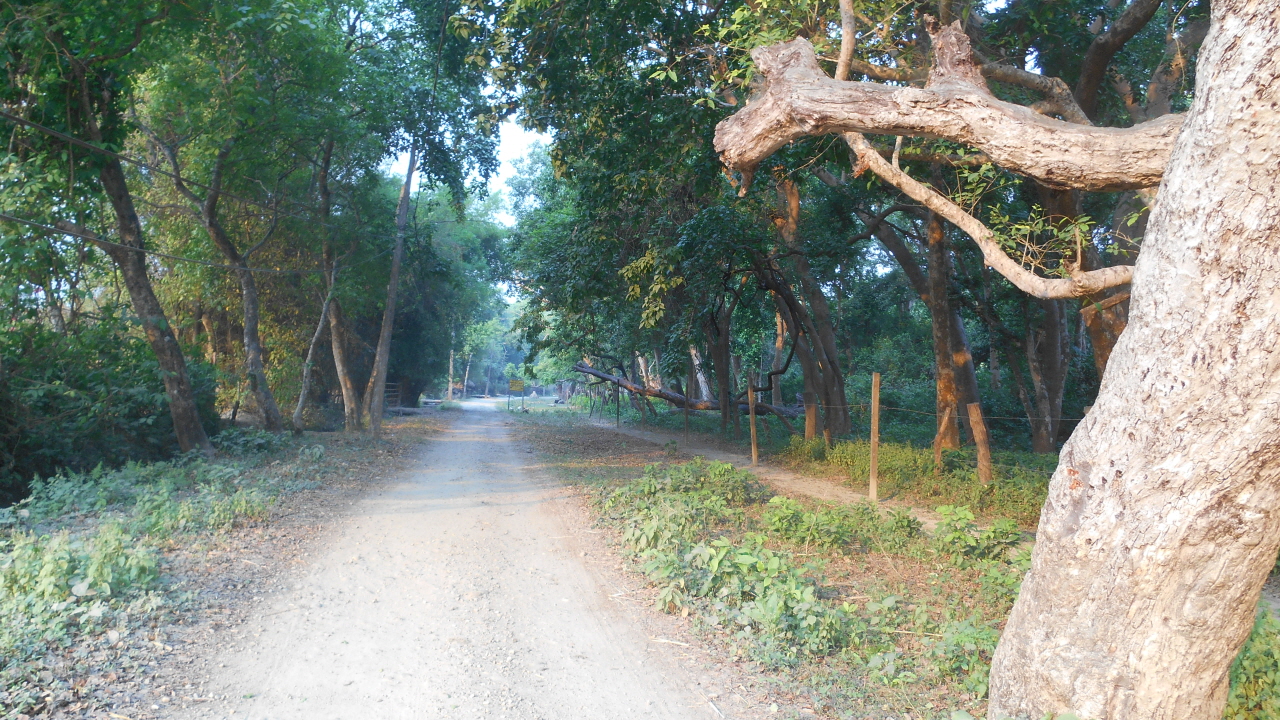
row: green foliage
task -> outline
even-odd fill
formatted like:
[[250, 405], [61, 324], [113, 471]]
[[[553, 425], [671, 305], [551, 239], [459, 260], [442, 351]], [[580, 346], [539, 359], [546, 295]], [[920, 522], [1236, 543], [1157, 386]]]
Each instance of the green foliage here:
[[288, 442], [285, 436], [250, 427], [229, 427], [211, 438], [216, 448], [221, 451], [236, 456], [273, 453], [279, 450]]
[[[657, 604], [667, 612], [693, 613], [727, 633], [747, 654], [768, 665], [788, 664], [845, 650], [863, 658], [870, 675], [889, 686], [916, 682], [922, 669], [961, 679], [968, 691], [984, 694], [987, 670], [998, 634], [992, 625], [976, 617], [935, 625], [924, 605], [904, 603], [899, 596], [885, 595], [861, 605], [826, 601], [820, 563], [801, 564], [777, 543], [791, 543], [838, 551], [859, 547], [881, 551], [923, 549], [929, 541], [920, 535], [920, 523], [905, 512], [885, 514], [870, 506], [808, 505], [782, 495], [769, 499], [757, 521], [750, 518], [767, 495], [748, 473], [699, 459], [684, 465], [646, 468], [644, 475], [603, 497], [602, 508], [621, 529], [624, 546], [659, 590]], [[1002, 533], [977, 532], [962, 511], [949, 513], [952, 545], [973, 536], [984, 549], [980, 556], [997, 559]], [[929, 644], [924, 657], [902, 655], [897, 638], [901, 632], [930, 634], [942, 639]], [[992, 573], [1004, 564], [988, 558]]]
[[945, 675], [962, 678], [965, 689], [979, 696], [986, 696], [991, 659], [1000, 635], [998, 630], [989, 623], [984, 623], [971, 618], [961, 620], [948, 622], [940, 630], [941, 638], [932, 644], [929, 651], [935, 666]]
[[941, 518], [935, 532], [934, 541], [940, 552], [950, 555], [957, 564], [963, 564], [978, 560], [999, 560], [1005, 558], [1007, 552], [1022, 541], [1022, 536], [1013, 522], [1006, 519], [998, 519], [991, 527], [979, 528], [972, 512], [967, 506], [940, 506], [936, 510]]
[[[30, 714], [46, 700], [47, 685], [32, 668], [54, 648], [115, 642], [104, 637], [107, 630], [129, 633], [129, 624], [150, 619], [166, 603], [161, 547], [188, 541], [204, 532], [221, 532], [238, 525], [265, 521], [278, 495], [314, 485], [326, 452], [323, 445], [300, 445], [292, 459], [283, 460], [288, 440], [251, 432], [223, 433], [224, 458], [215, 462], [196, 455], [155, 463], [130, 462], [114, 470], [99, 466], [88, 472], [65, 471], [34, 481], [30, 496], [14, 506], [0, 510], [0, 698], [6, 708]], [[227, 458], [232, 447], [242, 454]]]
[[885, 516], [868, 504], [846, 505], [820, 505], [814, 510], [791, 498], [778, 496], [772, 499], [762, 519], [771, 534], [794, 543], [828, 549], [848, 549], [856, 545], [866, 549], [902, 549], [915, 538], [919, 537], [920, 522], [903, 510]]
[[123, 524], [107, 521], [88, 533], [74, 534], [66, 530], [45, 535], [17, 530], [0, 542], [0, 698], [11, 712], [31, 712], [45, 702], [42, 692], [28, 680], [31, 664], [54, 647], [66, 646], [81, 637], [94, 637], [131, 609], [155, 587], [159, 574], [159, 557], [149, 540], [131, 535]]
[[1251, 634], [1231, 667], [1230, 689], [1226, 709], [1223, 716], [1224, 720], [1251, 720], [1280, 717], [1280, 621], [1275, 618], [1265, 600], [1257, 613], [1257, 617]]
[[[935, 468], [932, 451], [907, 444], [881, 441], [878, 453], [878, 476], [880, 497], [897, 497], [922, 504], [942, 502], [953, 505], [966, 505], [987, 514], [1009, 518], [1024, 526], [1034, 526], [1047, 493], [1048, 480], [1056, 466], [1057, 457], [1021, 452], [998, 452], [993, 454], [993, 482], [985, 488], [978, 480], [976, 469], [976, 453], [971, 449], [944, 451], [942, 468]], [[864, 485], [869, 475], [869, 440], [838, 441], [829, 450], [821, 438], [806, 441], [794, 436], [784, 456], [799, 462], [818, 462], [848, 469], [851, 485]]]
[[[178, 452], [160, 369], [145, 341], [131, 334], [131, 323], [109, 312], [75, 333], [59, 334], [39, 324], [18, 325], [0, 330], [0, 502], [17, 500], [23, 495], [24, 485], [37, 475], [50, 476], [60, 469], [87, 470], [100, 464], [115, 465], [130, 460], [160, 460]], [[207, 365], [192, 363], [188, 366], [206, 428], [217, 428], [217, 418], [213, 405], [215, 378]]]

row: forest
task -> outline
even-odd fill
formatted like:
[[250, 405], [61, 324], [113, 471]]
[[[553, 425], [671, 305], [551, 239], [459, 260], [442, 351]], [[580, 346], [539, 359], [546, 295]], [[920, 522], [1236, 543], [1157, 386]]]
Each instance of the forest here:
[[[991, 666], [990, 717], [1221, 717], [1231, 664], [1254, 626], [1256, 602], [1280, 550], [1280, 421], [1275, 414], [1280, 162], [1280, 9], [1265, 0], [696, 0], [121, 0], [38, 0], [0, 5], [4, 75], [0, 120], [7, 134], [0, 188], [0, 502], [17, 503], [52, 475], [222, 453], [248, 426], [273, 434], [312, 431], [378, 434], [389, 407], [502, 393], [518, 378], [579, 405], [673, 427], [694, 410], [700, 431], [741, 440], [749, 411], [767, 419], [777, 449], [815, 453], [869, 437], [874, 374], [884, 442], [964, 457], [982, 420], [994, 449], [1031, 474], [1036, 551]], [[542, 136], [497, 186], [499, 128], [513, 123]]]

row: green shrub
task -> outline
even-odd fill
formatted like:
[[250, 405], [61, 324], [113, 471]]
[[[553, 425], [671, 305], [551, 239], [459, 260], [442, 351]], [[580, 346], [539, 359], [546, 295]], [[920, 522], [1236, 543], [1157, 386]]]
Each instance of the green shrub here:
[[1013, 522], [1006, 519], [996, 520], [992, 526], [984, 529], [977, 526], [973, 512], [967, 507], [940, 506], [936, 510], [941, 517], [934, 535], [934, 542], [941, 553], [951, 555], [959, 565], [978, 560], [1000, 560], [1005, 558], [1009, 550], [1022, 542], [1022, 536]]
[[761, 482], [750, 472], [739, 470], [729, 463], [715, 461], [709, 462], [700, 456], [687, 463], [676, 465], [651, 465], [646, 467], [642, 478], [629, 484], [617, 492], [618, 496], [653, 497], [663, 494], [703, 492], [723, 498], [728, 504], [738, 507], [762, 502], [772, 495], [767, 486]]
[[1255, 720], [1280, 717], [1280, 622], [1272, 614], [1265, 601], [1258, 611], [1252, 632], [1233, 664], [1230, 673], [1230, 687], [1224, 720]]
[[229, 427], [212, 438], [212, 442], [218, 450], [233, 455], [242, 456], [258, 454], [266, 454], [276, 452], [288, 443], [288, 436], [254, 428]]
[[[0, 458], [0, 503], [17, 501], [24, 496], [33, 476], [51, 476], [63, 469], [84, 471], [99, 465], [116, 466], [130, 460], [162, 460], [178, 453], [160, 369], [147, 343], [117, 310], [105, 307], [97, 321], [78, 324], [73, 332], [59, 334], [39, 323], [11, 325], [0, 331]], [[189, 359], [188, 368], [202, 420], [210, 431], [216, 431], [218, 419], [213, 406], [216, 382], [212, 366]]]

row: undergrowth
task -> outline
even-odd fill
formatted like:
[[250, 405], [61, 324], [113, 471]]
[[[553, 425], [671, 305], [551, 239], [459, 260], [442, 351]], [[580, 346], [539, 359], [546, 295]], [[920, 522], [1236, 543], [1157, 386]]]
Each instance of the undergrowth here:
[[[700, 458], [683, 465], [647, 466], [643, 476], [600, 495], [600, 507], [607, 521], [620, 529], [624, 548], [659, 590], [656, 601], [662, 610], [690, 616], [728, 642], [730, 653], [775, 669], [819, 662], [848, 665], [859, 695], [924, 683], [954, 688], [959, 699], [985, 696], [988, 667], [998, 636], [998, 621], [1011, 603], [1027, 563], [1026, 552], [1016, 552], [1022, 536], [1010, 521], [982, 530], [966, 507], [938, 509], [944, 518], [935, 536], [924, 535], [920, 522], [904, 511], [884, 512], [869, 505], [844, 506], [806, 503], [770, 493], [752, 474]], [[941, 574], [958, 573], [983, 590], [984, 598], [975, 608], [950, 605], [883, 586], [855, 600], [841, 596], [831, 578], [834, 563], [851, 562], [870, 553], [889, 554], [929, 566]]]
[[[1030, 548], [1016, 523], [1005, 518], [981, 526], [967, 505], [936, 507], [940, 520], [932, 535], [923, 534], [920, 522], [904, 510], [886, 512], [868, 504], [838, 505], [806, 502], [773, 494], [751, 474], [728, 464], [697, 459], [682, 465], [649, 465], [642, 476], [598, 495], [604, 520], [620, 530], [623, 547], [658, 590], [655, 600], [662, 611], [689, 616], [726, 643], [731, 654], [775, 670], [787, 667], [810, 702], [835, 717], [874, 717], [906, 712], [941, 718], [972, 717], [967, 710], [982, 712], [992, 656], [1004, 621], [1030, 564]], [[1231, 671], [1231, 689], [1225, 720], [1254, 720], [1280, 717], [1280, 621], [1264, 609]], [[864, 577], [855, 600], [839, 587], [850, 564], [877, 554], [900, 566], [911, 562], [929, 572], [931, 593], [889, 587]]]
[[[993, 451], [993, 482], [985, 487], [978, 481], [975, 451], [970, 448], [943, 451], [941, 468], [936, 468], [932, 450], [905, 444], [880, 442], [878, 450], [878, 489], [881, 498], [896, 498], [926, 507], [941, 504], [969, 507], [983, 516], [1007, 518], [1028, 529], [1035, 526], [1047, 493], [1048, 481], [1058, 463], [1056, 455]], [[806, 441], [794, 435], [783, 456], [792, 462], [825, 464], [846, 470], [850, 485], [865, 488], [869, 474], [870, 445], [868, 440], [841, 440], [828, 449], [821, 437]]]
[[[162, 551], [190, 540], [197, 533], [217, 532], [266, 519], [279, 495], [315, 485], [325, 450], [323, 445], [290, 446], [290, 440], [263, 432], [234, 430], [221, 433], [214, 441], [224, 455], [214, 462], [195, 453], [167, 462], [132, 463], [110, 470], [100, 467], [88, 472], [64, 472], [32, 482], [29, 498], [0, 512], [0, 703], [4, 718], [48, 712], [76, 697], [77, 691], [67, 680], [85, 669], [92, 653], [118, 647], [120, 657], [144, 627], [172, 609], [177, 599], [163, 577]], [[267, 462], [283, 455], [291, 460]]]

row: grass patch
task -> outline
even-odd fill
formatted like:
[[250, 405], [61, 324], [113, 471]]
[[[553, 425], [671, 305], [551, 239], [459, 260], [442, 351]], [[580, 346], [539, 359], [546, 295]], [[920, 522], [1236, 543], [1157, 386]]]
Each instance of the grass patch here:
[[597, 485], [592, 493], [604, 522], [619, 530], [623, 551], [659, 590], [656, 600], [660, 610], [689, 616], [733, 656], [775, 674], [796, 694], [837, 717], [866, 717], [867, 707], [884, 708], [884, 716], [906, 712], [927, 717], [948, 717], [951, 710], [982, 711], [991, 655], [1028, 558], [1015, 550], [1022, 536], [1010, 521], [981, 530], [967, 508], [942, 508], [943, 520], [934, 536], [923, 535], [920, 523], [906, 511], [886, 512], [868, 505], [830, 505], [774, 495], [752, 475], [726, 464], [699, 459], [680, 465], [649, 465], [638, 479]]
[[[1034, 528], [1047, 494], [1048, 481], [1057, 465], [1057, 456], [1018, 452], [993, 452], [993, 482], [985, 488], [977, 478], [976, 450], [970, 448], [943, 451], [941, 468], [935, 466], [932, 450], [906, 444], [882, 442], [879, 447], [878, 464], [879, 492], [882, 498], [891, 498], [922, 507], [931, 507], [939, 504], [967, 506], [983, 518], [1009, 518], [1023, 528]], [[865, 490], [869, 473], [870, 443], [865, 440], [842, 440], [828, 448], [821, 439], [806, 441], [795, 436], [781, 456], [794, 465], [839, 468], [850, 486]]]

